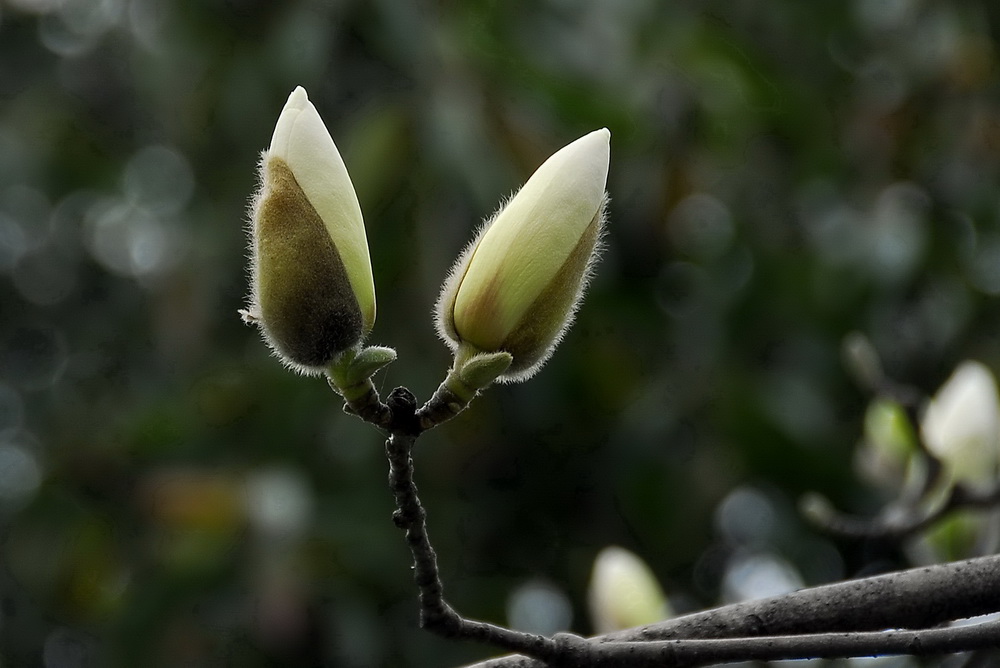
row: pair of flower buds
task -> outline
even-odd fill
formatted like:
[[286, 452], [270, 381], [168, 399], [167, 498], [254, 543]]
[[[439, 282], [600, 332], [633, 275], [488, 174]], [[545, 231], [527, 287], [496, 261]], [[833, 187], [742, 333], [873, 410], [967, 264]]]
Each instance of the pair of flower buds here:
[[[252, 292], [245, 318], [260, 325], [266, 342], [286, 365], [305, 374], [326, 373], [341, 389], [395, 358], [393, 350], [376, 348], [352, 379], [344, 376], [341, 360], [357, 358], [377, 316], [374, 284], [361, 208], [343, 161], [329, 133], [303, 88], [293, 90], [279, 117], [269, 148], [261, 156], [259, 189], [253, 201], [251, 226]], [[546, 361], [572, 319], [597, 253], [605, 214], [610, 132], [603, 128], [586, 135], [552, 155], [485, 225], [457, 260], [443, 286], [436, 308], [438, 332], [456, 354], [453, 371], [467, 369], [465, 384], [474, 390], [493, 382], [526, 380]]]

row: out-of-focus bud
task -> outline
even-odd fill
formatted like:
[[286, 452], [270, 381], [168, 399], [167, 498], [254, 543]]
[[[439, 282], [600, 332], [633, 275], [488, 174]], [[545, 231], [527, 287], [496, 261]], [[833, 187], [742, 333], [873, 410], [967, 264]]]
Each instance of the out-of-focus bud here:
[[305, 373], [321, 373], [344, 351], [356, 348], [373, 327], [376, 310], [373, 277], [360, 205], [342, 159], [324, 123], [300, 86], [291, 93], [279, 117], [269, 148], [262, 155], [260, 166], [260, 188], [253, 201], [251, 226], [252, 292], [245, 319], [258, 323], [269, 345], [287, 366]]
[[897, 402], [883, 398], [877, 398], [870, 403], [865, 413], [863, 442], [856, 452], [855, 462], [860, 474], [879, 485], [897, 491], [905, 487], [907, 480], [919, 484], [922, 471], [914, 430], [904, 409]]
[[997, 483], [1000, 454], [1000, 401], [994, 376], [982, 363], [967, 360], [957, 368], [925, 409], [921, 424], [922, 436], [929, 451], [941, 460], [952, 480], [975, 489], [989, 489]]
[[474, 241], [462, 252], [444, 285], [437, 304], [437, 325], [439, 333], [455, 352], [455, 371], [477, 354], [505, 352], [512, 358], [496, 379], [502, 381], [520, 381], [529, 378], [546, 361], [571, 322], [596, 256], [605, 216], [605, 188], [609, 166], [610, 132], [601, 128], [564, 147], [543, 163], [511, 200], [482, 227]]
[[602, 634], [652, 623], [665, 619], [672, 614], [659, 584], [648, 566], [632, 552], [618, 546], [610, 546], [602, 550], [595, 560], [589, 587], [588, 599], [594, 633]]
[[871, 341], [864, 334], [855, 331], [848, 334], [843, 340], [841, 348], [842, 357], [846, 367], [852, 374], [861, 387], [870, 390], [877, 391], [884, 379], [884, 375], [880, 358], [877, 351]]
[[926, 565], [971, 558], [996, 553], [1000, 539], [998, 532], [998, 522], [1000, 514], [996, 509], [978, 509], [962, 509], [951, 513], [939, 519], [909, 542], [905, 547], [907, 555], [916, 565]]

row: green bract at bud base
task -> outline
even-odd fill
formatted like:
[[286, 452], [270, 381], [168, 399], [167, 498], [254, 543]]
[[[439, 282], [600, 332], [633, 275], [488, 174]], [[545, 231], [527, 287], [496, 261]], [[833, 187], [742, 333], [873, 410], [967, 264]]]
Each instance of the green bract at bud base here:
[[371, 376], [392, 362], [396, 360], [396, 351], [392, 348], [376, 346], [361, 348], [352, 348], [341, 355], [325, 370], [331, 385], [350, 404], [364, 397], [371, 389]]
[[436, 308], [438, 333], [456, 353], [456, 363], [478, 352], [508, 352], [512, 357], [511, 365], [497, 380], [501, 382], [523, 381], [532, 376], [547, 360], [572, 321], [598, 255], [607, 202], [605, 188], [609, 164], [610, 132], [603, 128], [582, 137], [551, 156], [522, 187], [479, 231], [476, 238], [458, 258], [443, 286]]
[[321, 373], [345, 351], [357, 349], [374, 324], [375, 312], [374, 286], [362, 216], [353, 186], [337, 148], [301, 86], [290, 95], [276, 125], [269, 149], [262, 156], [260, 168], [260, 188], [253, 202], [250, 231], [252, 292], [245, 318], [259, 324], [268, 344], [286, 365], [306, 374]]

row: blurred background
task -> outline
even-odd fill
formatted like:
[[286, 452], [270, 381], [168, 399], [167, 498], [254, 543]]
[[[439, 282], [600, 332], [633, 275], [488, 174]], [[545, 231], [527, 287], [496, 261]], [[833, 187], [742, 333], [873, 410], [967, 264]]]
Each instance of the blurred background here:
[[[647, 561], [676, 613], [917, 563], [908, 544], [831, 539], [802, 519], [796, 504], [815, 491], [846, 511], [872, 515], [896, 492], [856, 467], [869, 395], [855, 384], [841, 355], [846, 336], [859, 331], [871, 341], [890, 375], [931, 395], [963, 358], [1000, 369], [1000, 96], [997, 46], [1000, 6], [990, 1], [856, 0], [840, 3], [623, 0], [532, 1], [0, 0], [0, 666], [450, 666], [490, 656], [489, 649], [439, 640], [420, 631], [406, 543], [393, 525], [381, 434], [346, 414], [324, 381], [288, 374], [236, 314], [247, 294], [244, 227], [258, 159], [290, 90], [303, 84], [341, 149], [365, 213], [380, 311], [370, 343], [396, 347], [400, 358], [375, 380], [384, 392], [404, 384], [424, 400], [441, 380], [451, 359], [435, 335], [430, 314], [441, 280], [477, 225], [553, 151], [604, 125], [613, 132], [607, 250], [576, 323], [543, 372], [524, 384], [492, 388], [463, 415], [420, 439], [416, 473], [450, 600], [464, 614], [529, 630], [592, 632], [586, 588], [596, 554], [607, 545], [622, 545]], [[939, 549], [936, 559], [968, 555]]]

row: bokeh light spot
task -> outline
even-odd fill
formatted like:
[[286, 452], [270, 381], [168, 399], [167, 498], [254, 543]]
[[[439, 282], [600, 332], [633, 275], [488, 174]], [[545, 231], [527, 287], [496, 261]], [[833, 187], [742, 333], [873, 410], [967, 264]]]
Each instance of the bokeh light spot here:
[[751, 487], [739, 487], [727, 495], [716, 509], [715, 522], [719, 531], [729, 543], [736, 545], [756, 545], [768, 543], [776, 530], [777, 518], [771, 501], [760, 491]]
[[25, 448], [12, 442], [0, 442], [0, 502], [11, 505], [18, 505], [31, 498], [37, 490], [41, 482], [42, 474], [41, 467], [34, 455]]
[[104, 267], [119, 275], [139, 278], [164, 273], [175, 265], [182, 249], [182, 239], [176, 228], [169, 227], [148, 209], [114, 199], [106, 199], [96, 203], [87, 213], [87, 225], [89, 229], [89, 242], [91, 253]]
[[728, 208], [718, 199], [702, 192], [685, 197], [673, 210], [668, 217], [668, 233], [678, 250], [697, 259], [714, 259], [726, 250], [730, 244], [734, 233], [733, 222]]
[[510, 594], [507, 603], [507, 619], [512, 628], [525, 632], [548, 635], [567, 630], [572, 622], [572, 607], [565, 593], [550, 583], [538, 580], [532, 580], [521, 585]]
[[250, 520], [261, 533], [269, 537], [294, 536], [301, 534], [308, 526], [311, 520], [313, 509], [313, 501], [311, 492], [300, 474], [292, 470], [270, 469], [257, 472], [247, 482], [248, 509]]
[[779, 556], [769, 553], [738, 553], [730, 562], [723, 580], [723, 587], [725, 599], [731, 602], [752, 600], [784, 594], [803, 587], [802, 578], [793, 566]]
[[178, 151], [166, 146], [155, 145], [142, 148], [131, 158], [125, 168], [123, 176], [123, 192], [128, 202], [142, 207], [157, 215], [169, 217], [178, 214], [188, 204], [194, 189], [194, 177], [189, 163]]

